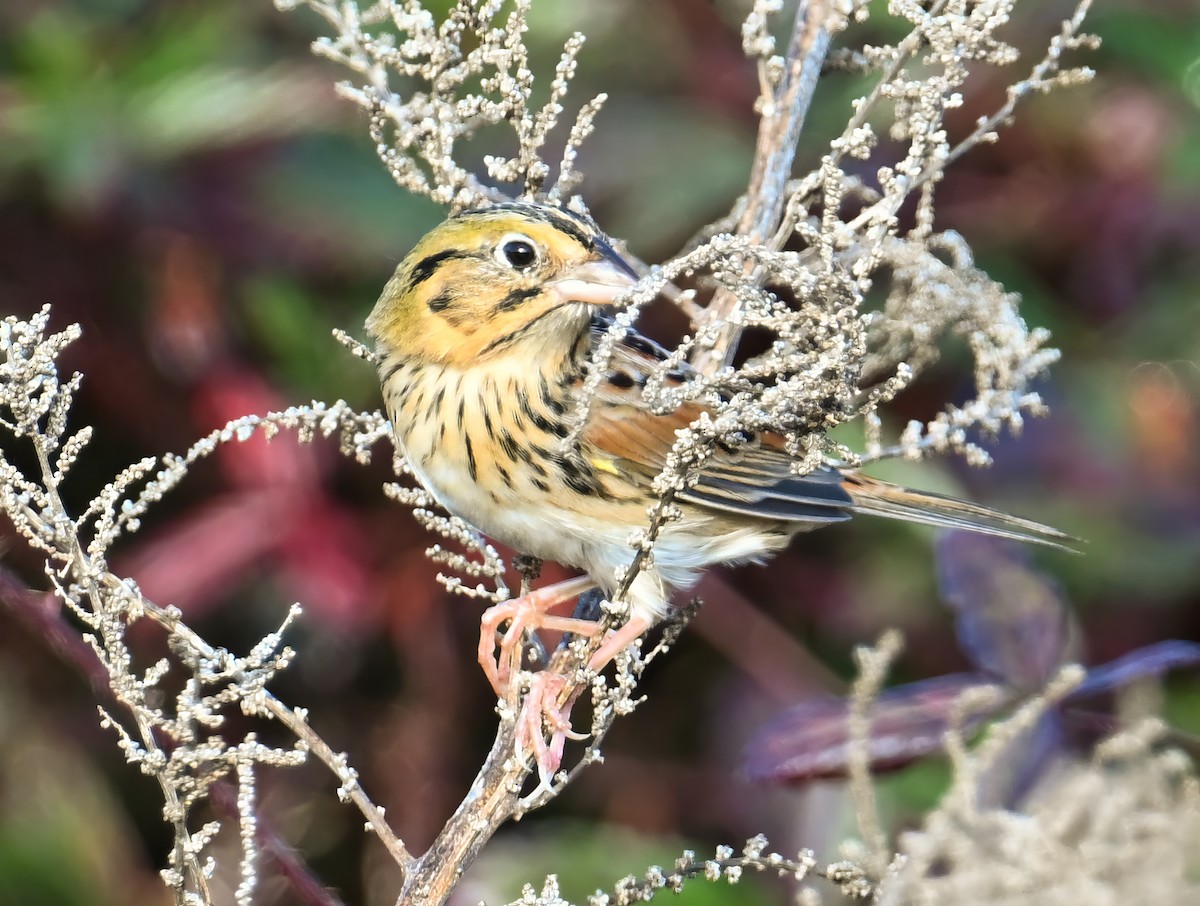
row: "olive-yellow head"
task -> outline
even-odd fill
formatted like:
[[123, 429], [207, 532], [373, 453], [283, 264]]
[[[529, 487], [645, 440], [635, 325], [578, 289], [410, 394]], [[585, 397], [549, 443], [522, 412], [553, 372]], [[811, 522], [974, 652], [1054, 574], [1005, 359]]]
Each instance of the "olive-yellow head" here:
[[537, 204], [513, 203], [468, 211], [451, 217], [427, 234], [399, 265], [365, 324], [383, 352], [459, 368], [499, 355], [537, 355], [550, 346], [573, 342], [585, 328], [593, 306], [609, 304], [637, 278], [590, 220], [564, 209]]

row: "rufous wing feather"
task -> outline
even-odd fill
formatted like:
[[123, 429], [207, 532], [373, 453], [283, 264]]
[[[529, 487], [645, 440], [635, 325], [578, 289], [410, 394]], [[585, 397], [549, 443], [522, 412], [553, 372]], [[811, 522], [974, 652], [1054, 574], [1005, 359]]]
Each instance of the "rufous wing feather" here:
[[[677, 500], [704, 508], [755, 519], [805, 523], [828, 523], [850, 519], [851, 497], [841, 487], [841, 476], [835, 469], [823, 468], [803, 477], [792, 472], [791, 457], [781, 448], [754, 445], [739, 449], [713, 451], [694, 485], [678, 493]], [[647, 486], [662, 471], [680, 430], [689, 427], [706, 409], [699, 403], [689, 402], [666, 414], [653, 413], [642, 401], [639, 387], [625, 380], [603, 384], [593, 403], [582, 439], [594, 452], [592, 457]]]
[[[753, 519], [815, 524], [843, 521], [858, 513], [948, 528], [955, 528], [1067, 549], [1074, 539], [1056, 529], [984, 506], [935, 493], [915, 491], [855, 472], [823, 467], [803, 476], [793, 473], [793, 460], [778, 435], [765, 434], [744, 447], [714, 450], [694, 485], [676, 495], [678, 500], [712, 510]], [[691, 401], [666, 414], [652, 412], [641, 394], [650, 373], [660, 365], [667, 354], [645, 338], [637, 337], [637, 343], [619, 343], [609, 364], [608, 379], [599, 386], [583, 437], [598, 459], [647, 488], [664, 467], [679, 430], [690, 426], [707, 408]], [[598, 322], [597, 331], [606, 329], [607, 322]]]

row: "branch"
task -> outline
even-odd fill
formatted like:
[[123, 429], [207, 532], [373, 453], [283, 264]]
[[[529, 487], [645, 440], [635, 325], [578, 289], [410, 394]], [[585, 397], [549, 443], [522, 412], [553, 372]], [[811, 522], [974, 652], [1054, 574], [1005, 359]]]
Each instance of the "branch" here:
[[[830, 43], [831, 33], [827, 26], [831, 11], [827, 0], [801, 0], [798, 6], [784, 72], [772, 95], [760, 98], [762, 108], [754, 162], [744, 209], [736, 232], [758, 243], [774, 233], [783, 215], [787, 196], [786, 189], [801, 132]], [[704, 313], [701, 324], [721, 323], [712, 347], [699, 350], [693, 364], [702, 372], [710, 374], [731, 362], [741, 329], [735, 316], [740, 304], [737, 294], [723, 287], [716, 295]], [[747, 273], [753, 270], [753, 264], [747, 264]]]
[[[1007, 87], [1005, 102], [990, 115], [978, 118], [974, 131], [947, 150], [943, 158], [929, 162], [908, 182], [907, 193], [926, 186], [941, 176], [946, 168], [976, 146], [997, 141], [999, 129], [1012, 123], [1017, 104], [1035, 92], [1045, 93], [1054, 88], [1081, 84], [1091, 79], [1092, 71], [1086, 67], [1063, 70], [1060, 65], [1063, 51], [1080, 48], [1096, 50], [1100, 42], [1095, 36], [1082, 33], [1083, 24], [1093, 0], [1080, 0], [1070, 18], [1062, 21], [1059, 34], [1052, 39], [1045, 55], [1033, 68], [1028, 77]], [[881, 222], [894, 215], [897, 204], [886, 197], [866, 207], [839, 228], [844, 237], [856, 236], [871, 222]], [[914, 49], [911, 43], [915, 32], [899, 44], [896, 62], [904, 62]], [[899, 66], [891, 65], [877, 85], [877, 89], [899, 73]], [[941, 3], [931, 9], [930, 16], [940, 12]], [[878, 97], [874, 91], [870, 97], [871, 105]], [[870, 106], [864, 103], [861, 112]]]
[[[94, 652], [65, 621], [53, 595], [29, 589], [9, 570], [0, 565], [0, 604], [33, 634], [47, 643], [58, 655], [90, 683], [94, 695], [101, 699], [112, 697], [108, 675], [96, 658]], [[339, 906], [343, 902], [323, 887], [297, 853], [277, 831], [269, 827], [260, 816], [257, 824], [256, 835], [261, 846], [277, 863], [298, 898], [297, 902], [319, 906]], [[210, 789], [210, 799], [217, 808], [228, 817], [238, 817], [234, 791], [227, 783], [218, 782]]]
[[[258, 845], [277, 865], [281, 874], [288, 882], [295, 896], [291, 901], [299, 906], [344, 906], [343, 902], [334, 892], [323, 885], [296, 851], [278, 832], [259, 816], [256, 822], [255, 835]], [[228, 819], [238, 820], [237, 792], [229, 783], [223, 781], [213, 784], [208, 797], [215, 808]]]
[[[194, 884], [197, 902], [211, 902], [207, 872], [198, 855], [214, 832], [210, 824], [194, 833], [187, 826], [188, 810], [207, 783], [196, 776], [181, 784], [177, 772], [199, 762], [185, 762], [192, 724], [216, 725], [214, 708], [236, 700], [245, 713], [276, 718], [340, 778], [339, 796], [356, 804], [403, 872], [413, 859], [360, 786], [355, 771], [307, 723], [303, 710], [289, 708], [265, 689], [265, 682], [286, 663], [288, 654], [257, 670], [255, 658], [267, 659], [278, 643], [278, 634], [268, 637], [248, 659], [238, 659], [212, 646], [181, 620], [179, 612], [148, 601], [131, 581], [109, 572], [103, 554], [121, 531], [134, 531], [146, 507], [176, 485], [189, 463], [210, 454], [222, 440], [247, 439], [258, 427], [270, 432], [293, 420], [303, 436], [343, 429], [342, 452], [363, 457], [360, 447], [375, 435], [359, 429], [377, 418], [355, 414], [343, 423], [348, 408], [315, 406], [307, 410], [311, 425], [287, 413], [239, 420], [195, 445], [186, 457], [163, 457], [163, 468], [136, 498], [125, 496], [133, 483], [146, 475], [155, 460], [145, 460], [126, 470], [96, 498], [78, 521], [70, 518], [57, 489], [89, 436], [80, 432], [63, 443], [67, 415], [79, 376], [59, 382], [55, 356], [78, 332], [77, 327], [45, 339], [48, 309], [31, 322], [6, 319], [1, 326], [9, 387], [37, 386], [41, 392], [36, 400], [7, 393], [3, 401], [14, 417], [4, 425], [18, 438], [29, 438], [36, 454], [42, 485], [27, 479], [0, 454], [0, 472], [6, 482], [22, 490], [20, 496], [5, 486], [0, 505], [23, 536], [48, 555], [45, 567], [57, 594], [91, 630], [82, 637], [104, 670], [104, 685], [129, 711], [137, 733], [132, 735], [101, 707], [101, 724], [113, 727], [128, 759], [159, 782], [166, 805], [164, 814], [177, 835], [171, 869], [163, 873], [181, 903], [192, 899], [185, 885]], [[143, 704], [147, 688], [157, 682], [168, 668], [165, 658], [142, 675], [135, 675], [121, 638], [127, 624], [145, 614], [169, 632], [173, 652], [194, 670], [197, 692], [182, 691], [187, 700], [174, 720]], [[52, 624], [62, 617], [35, 608], [28, 616], [77, 665], [82, 659], [77, 645], [65, 645]], [[206, 680], [198, 671], [201, 662], [211, 665], [208, 681], [231, 682], [238, 694], [204, 696], [198, 690]], [[292, 754], [253, 746], [235, 753], [273, 764], [293, 763]], [[22, 601], [8, 582], [0, 581], [0, 596], [9, 608]], [[93, 514], [98, 516], [92, 542], [85, 546], [80, 528]], [[181, 744], [169, 753], [159, 742], [160, 734]], [[252, 895], [253, 874], [244, 879]], [[101, 677], [88, 668], [93, 683]], [[213, 736], [218, 749], [225, 744]]]
[[[533, 770], [533, 754], [518, 755], [516, 715], [519, 701], [500, 702], [500, 722], [493, 746], [466, 796], [427, 851], [411, 866], [397, 901], [398, 906], [414, 903], [437, 904], [445, 902], [494, 833], [509, 819], [519, 819], [527, 812], [546, 804], [566, 787], [585, 767], [602, 760], [598, 749], [618, 716], [629, 713], [637, 703], [629, 698], [633, 683], [631, 674], [639, 673], [647, 664], [670, 649], [700, 604], [696, 601], [678, 611], [666, 627], [660, 640], [643, 658], [633, 658], [627, 652], [618, 657], [616, 689], [604, 689], [601, 676], [589, 683], [586, 667], [596, 646], [596, 639], [580, 639], [558, 648], [546, 670], [577, 680], [568, 684], [560, 704], [575, 700], [591, 687], [593, 720], [588, 747], [571, 771], [558, 774], [556, 784], [541, 784], [529, 797], [521, 798], [521, 791]], [[604, 616], [601, 626], [611, 626], [612, 615]]]
[[494, 743], [470, 790], [427, 851], [410, 865], [397, 901], [398, 906], [444, 903], [461, 880], [462, 873], [472, 864], [482, 848], [494, 834], [517, 810], [521, 787], [531, 770], [529, 759], [516, 759], [516, 721], [510, 716], [501, 720]]

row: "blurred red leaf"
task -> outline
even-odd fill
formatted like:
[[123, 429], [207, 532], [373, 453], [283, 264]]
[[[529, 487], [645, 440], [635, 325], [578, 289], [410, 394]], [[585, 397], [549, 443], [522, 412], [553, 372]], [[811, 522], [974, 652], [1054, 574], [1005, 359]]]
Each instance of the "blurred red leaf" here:
[[[310, 611], [345, 629], [377, 618], [378, 608], [372, 607], [370, 556], [372, 548], [357, 516], [330, 495], [324, 483], [326, 454], [317, 444], [302, 444], [285, 435], [270, 441], [256, 434], [246, 440], [227, 443], [219, 448], [216, 461], [236, 490], [214, 502], [193, 509], [150, 535], [121, 564], [122, 571], [135, 575], [150, 598], [177, 605], [193, 616], [216, 603], [258, 573], [272, 576], [284, 586], [288, 595], [306, 605]], [[282, 399], [261, 376], [248, 368], [225, 368], [206, 377], [193, 398], [200, 423], [216, 427], [247, 414], [283, 409]]]
[[154, 531], [133, 551], [119, 559], [116, 568], [123, 575], [132, 575], [149, 598], [161, 604], [179, 606], [189, 617], [203, 612], [232, 591], [278, 547], [296, 503], [289, 495], [276, 489], [230, 494], [192, 510], [169, 525]]
[[[217, 460], [229, 480], [239, 485], [254, 488], [285, 485], [290, 486], [292, 493], [307, 491], [319, 492], [319, 478], [323, 471], [319, 448], [313, 444], [300, 444], [285, 435], [271, 442], [256, 434], [245, 441], [224, 444], [217, 453]], [[207, 430], [218, 428], [231, 421], [252, 413], [263, 414], [284, 409], [287, 405], [261, 375], [246, 368], [226, 368], [207, 376], [195, 396], [196, 421]]]

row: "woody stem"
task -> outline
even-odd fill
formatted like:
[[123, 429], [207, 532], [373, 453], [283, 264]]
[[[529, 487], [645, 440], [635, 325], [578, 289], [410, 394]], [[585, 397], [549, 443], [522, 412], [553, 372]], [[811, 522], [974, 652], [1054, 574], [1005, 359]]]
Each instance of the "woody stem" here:
[[[784, 213], [786, 201], [786, 186], [791, 173], [797, 145], [830, 43], [831, 34], [826, 25], [830, 13], [829, 0], [801, 0], [797, 10], [782, 77], [769, 96], [764, 96], [751, 179], [737, 233], [759, 243], [776, 231]], [[739, 304], [736, 294], [722, 288], [704, 311], [697, 328], [714, 323], [720, 324], [713, 345], [698, 352], [693, 363], [699, 370], [711, 374], [731, 361], [737, 348], [740, 328], [733, 317]]]

